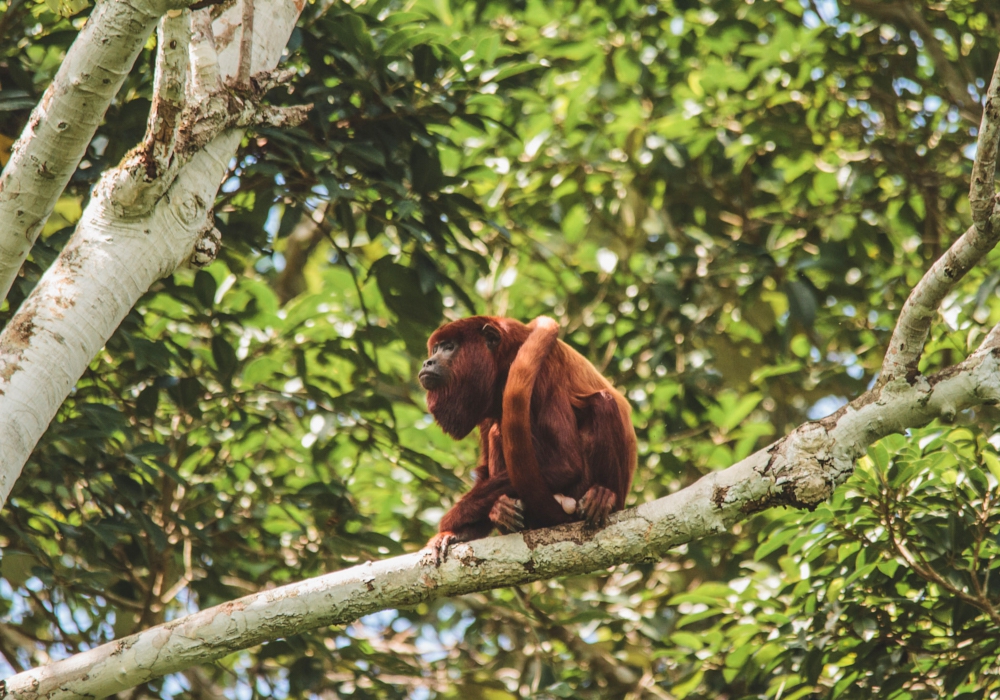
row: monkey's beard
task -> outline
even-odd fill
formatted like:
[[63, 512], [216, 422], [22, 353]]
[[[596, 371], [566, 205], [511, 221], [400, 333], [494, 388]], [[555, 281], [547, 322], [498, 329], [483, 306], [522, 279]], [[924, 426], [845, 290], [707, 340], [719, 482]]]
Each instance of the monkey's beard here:
[[494, 388], [496, 381], [496, 369], [490, 368], [477, 368], [468, 372], [453, 371], [447, 385], [439, 389], [428, 391], [427, 396], [428, 409], [446, 434], [456, 439], [462, 439], [489, 415], [495, 403]]

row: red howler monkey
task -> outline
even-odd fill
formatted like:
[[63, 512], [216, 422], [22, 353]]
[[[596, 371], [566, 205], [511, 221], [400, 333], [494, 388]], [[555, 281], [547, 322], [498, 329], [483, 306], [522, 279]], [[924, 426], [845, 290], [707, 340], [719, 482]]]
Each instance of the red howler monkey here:
[[[428, 342], [429, 356], [418, 377], [428, 393], [428, 406], [438, 423], [450, 435], [460, 440], [478, 425], [480, 432], [480, 455], [474, 487], [442, 518], [438, 535], [429, 542], [439, 562], [451, 542], [483, 538], [497, 525], [506, 530], [548, 526], [569, 521], [576, 505], [580, 516], [592, 524], [603, 524], [608, 514], [623, 507], [636, 462], [636, 441], [627, 400], [582, 356], [556, 338], [557, 325], [543, 317], [527, 325], [509, 318], [473, 317], [447, 324], [436, 331]], [[520, 509], [517, 497], [527, 505]]]

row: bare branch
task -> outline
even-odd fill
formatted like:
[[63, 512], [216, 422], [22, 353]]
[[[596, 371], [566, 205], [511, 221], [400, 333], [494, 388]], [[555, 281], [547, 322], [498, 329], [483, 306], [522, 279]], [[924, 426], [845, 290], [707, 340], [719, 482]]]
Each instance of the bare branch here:
[[261, 106], [260, 103], [267, 91], [279, 84], [287, 81], [295, 75], [294, 71], [284, 70], [271, 72], [260, 72], [250, 78], [246, 88], [237, 87], [226, 88], [189, 107], [183, 117], [178, 143], [178, 157], [181, 161], [197, 151], [225, 130], [258, 126], [269, 126], [288, 128], [296, 126], [306, 119], [313, 105], [283, 107]]
[[909, 295], [901, 311], [884, 359], [879, 380], [880, 387], [899, 377], [912, 377], [916, 375], [918, 363], [933, 319], [941, 302], [959, 280], [983, 258], [1000, 241], [1000, 219], [994, 185], [1000, 129], [1000, 59], [998, 59], [985, 100], [971, 182], [970, 199], [974, 224], [932, 266]]
[[238, 70], [236, 78], [236, 85], [244, 89], [248, 87], [252, 70], [253, 42], [254, 4], [251, 0], [242, 0], [242, 22]]
[[1000, 56], [996, 64], [984, 101], [984, 109], [977, 140], [977, 149], [973, 167], [970, 189], [970, 201], [974, 226], [982, 233], [990, 230], [996, 203], [996, 189], [995, 185], [998, 150], [998, 139], [1000, 139]]
[[213, 29], [211, 7], [192, 12], [190, 54], [191, 78], [188, 83], [189, 98], [187, 103], [194, 104], [208, 98], [211, 94], [221, 91], [222, 85]]
[[[176, 104], [163, 100], [160, 106], [160, 117], [151, 116], [149, 130], [143, 144], [127, 154], [121, 166], [104, 177], [97, 188], [107, 188], [112, 203], [119, 216], [132, 220], [147, 215], [172, 184], [180, 169], [213, 140], [228, 130], [260, 126], [287, 128], [296, 126], [306, 119], [312, 105], [283, 107], [261, 106], [260, 102], [270, 88], [289, 79], [295, 72], [287, 71], [264, 71], [250, 78], [248, 89], [226, 88], [188, 106], [179, 114], [173, 110]], [[171, 95], [178, 96], [183, 90], [183, 85], [174, 86]]]
[[285, 238], [285, 246], [281, 251], [285, 259], [285, 267], [276, 277], [274, 285], [282, 305], [286, 303], [306, 289], [304, 270], [308, 257], [323, 238], [325, 233], [318, 223], [323, 220], [328, 203], [322, 200], [314, 212], [305, 211], [290, 235]]
[[158, 29], [158, 43], [153, 98], [144, 143], [147, 160], [147, 179], [153, 179], [170, 168], [173, 157], [180, 125], [180, 117], [184, 107], [185, 84], [187, 79], [189, 47], [191, 33], [190, 22], [190, 10], [174, 10], [168, 12], [160, 21]]

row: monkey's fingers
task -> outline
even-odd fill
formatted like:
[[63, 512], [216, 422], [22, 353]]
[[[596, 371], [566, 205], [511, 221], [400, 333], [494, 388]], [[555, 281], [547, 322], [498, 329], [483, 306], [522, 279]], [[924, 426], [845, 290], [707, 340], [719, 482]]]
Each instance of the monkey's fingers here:
[[606, 524], [607, 518], [614, 509], [616, 500], [615, 493], [602, 486], [594, 485], [586, 492], [579, 502], [579, 510], [589, 527], [602, 527]]
[[457, 540], [454, 533], [448, 532], [441, 532], [430, 539], [426, 547], [430, 553], [431, 559], [435, 567], [440, 567], [447, 557], [447, 551], [450, 545]]
[[507, 534], [520, 531], [525, 529], [523, 502], [519, 499], [514, 499], [502, 494], [497, 500], [491, 510], [489, 517], [494, 524], [503, 534]]

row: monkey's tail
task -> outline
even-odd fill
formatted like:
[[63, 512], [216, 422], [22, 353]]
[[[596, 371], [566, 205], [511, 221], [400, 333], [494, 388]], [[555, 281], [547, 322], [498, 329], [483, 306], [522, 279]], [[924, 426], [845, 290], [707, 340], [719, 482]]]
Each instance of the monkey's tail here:
[[558, 325], [554, 320], [543, 316], [536, 319], [530, 324], [533, 328], [511, 364], [503, 397], [501, 433], [504, 457], [511, 482], [518, 495], [524, 502], [531, 519], [554, 523], [569, 522], [570, 518], [555, 499], [541, 473], [533, 444], [530, 409], [532, 393], [539, 370], [557, 342]]

